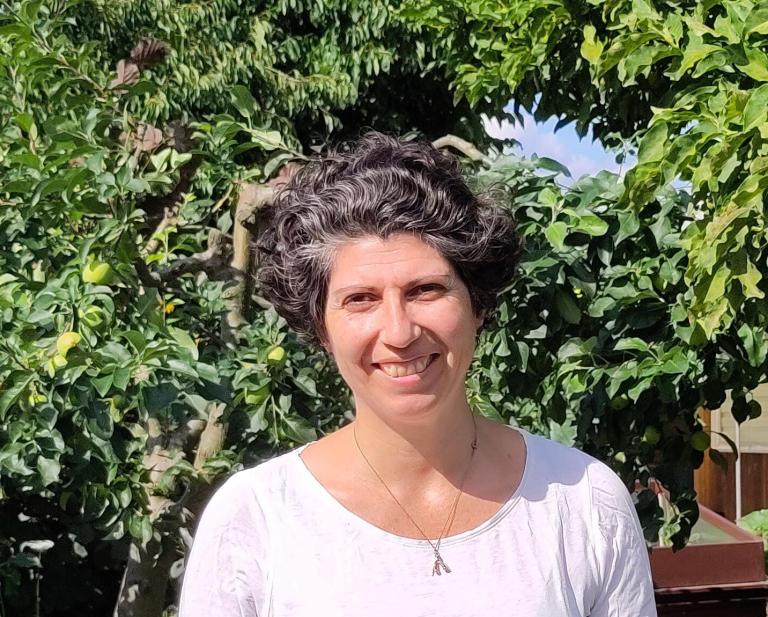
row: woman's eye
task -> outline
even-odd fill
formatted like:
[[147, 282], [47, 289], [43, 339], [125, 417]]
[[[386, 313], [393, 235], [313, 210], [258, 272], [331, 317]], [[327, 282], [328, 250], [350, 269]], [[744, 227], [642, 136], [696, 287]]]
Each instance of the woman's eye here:
[[444, 289], [441, 285], [435, 284], [427, 284], [419, 286], [415, 289], [415, 293], [420, 296], [429, 296], [436, 295]]
[[373, 301], [373, 297], [368, 294], [355, 294], [346, 298], [345, 304], [355, 306], [365, 305]]

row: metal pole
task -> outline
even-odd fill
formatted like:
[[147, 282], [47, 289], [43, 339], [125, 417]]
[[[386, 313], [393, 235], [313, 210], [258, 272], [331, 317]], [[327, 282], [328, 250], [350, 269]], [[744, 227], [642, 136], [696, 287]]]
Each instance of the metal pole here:
[[740, 423], [736, 421], [735, 435], [735, 439], [737, 450], [737, 456], [735, 464], [735, 499], [736, 505], [735, 510], [737, 522], [741, 518], [742, 514], [741, 465], [741, 456]]

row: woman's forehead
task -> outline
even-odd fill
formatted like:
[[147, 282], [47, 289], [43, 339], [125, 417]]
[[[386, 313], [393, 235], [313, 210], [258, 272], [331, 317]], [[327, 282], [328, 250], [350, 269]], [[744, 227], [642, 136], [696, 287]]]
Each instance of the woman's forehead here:
[[375, 286], [389, 282], [405, 284], [415, 279], [432, 276], [454, 276], [454, 271], [449, 262], [433, 247], [412, 235], [399, 234], [386, 239], [367, 237], [350, 241], [340, 246], [337, 250], [329, 281], [330, 292], [349, 285]]

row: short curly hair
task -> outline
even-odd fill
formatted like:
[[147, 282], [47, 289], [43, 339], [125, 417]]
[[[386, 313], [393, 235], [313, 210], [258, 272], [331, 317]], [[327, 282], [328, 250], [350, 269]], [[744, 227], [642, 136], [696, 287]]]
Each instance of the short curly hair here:
[[475, 314], [485, 313], [487, 322], [495, 307], [497, 294], [511, 283], [520, 255], [522, 243], [511, 214], [486, 195], [476, 195], [468, 187], [456, 158], [437, 149], [427, 142], [407, 142], [372, 131], [354, 143], [310, 162], [285, 185], [264, 215], [257, 245], [260, 254], [257, 278], [261, 294], [305, 341], [321, 345], [326, 335], [324, 320], [328, 282], [338, 248], [348, 241], [367, 236], [385, 239], [399, 233], [413, 234], [438, 251], [454, 268], [468, 290]]

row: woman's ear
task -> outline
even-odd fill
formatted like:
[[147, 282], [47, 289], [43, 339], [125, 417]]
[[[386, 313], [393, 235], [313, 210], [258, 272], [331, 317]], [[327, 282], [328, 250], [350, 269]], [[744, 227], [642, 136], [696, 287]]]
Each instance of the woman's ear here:
[[487, 315], [487, 311], [486, 310], [482, 310], [477, 314], [475, 318], [476, 324], [476, 332], [478, 332], [482, 327], [485, 321]]

